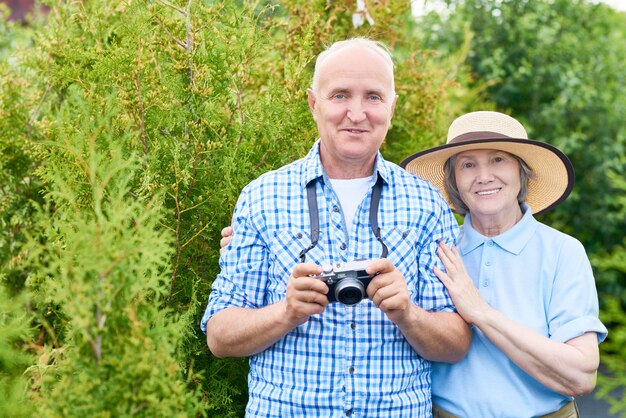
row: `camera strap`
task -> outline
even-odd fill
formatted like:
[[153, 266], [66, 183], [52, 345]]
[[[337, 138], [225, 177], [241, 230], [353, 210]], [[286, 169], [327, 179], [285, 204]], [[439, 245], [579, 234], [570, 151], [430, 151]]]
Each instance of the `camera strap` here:
[[371, 228], [377, 240], [381, 243], [382, 247], [382, 253], [380, 258], [386, 258], [388, 253], [388, 249], [382, 240], [380, 233], [380, 228], [378, 224], [378, 212], [381, 195], [382, 190], [383, 180], [380, 174], [378, 174], [377, 180], [372, 193], [370, 208], [370, 222]]
[[316, 185], [318, 178], [317, 178], [310, 181], [306, 186], [307, 190], [307, 199], [308, 203], [311, 227], [311, 245], [307, 248], [303, 249], [299, 254], [300, 261], [304, 264], [306, 253], [316, 246], [319, 239], [319, 220], [317, 200], [316, 193]]
[[[319, 217], [317, 201], [316, 184], [319, 177], [310, 181], [307, 185], [307, 199], [309, 210], [311, 229], [311, 245], [300, 252], [299, 257], [301, 262], [305, 262], [306, 253], [316, 246], [319, 239]], [[370, 208], [370, 226], [377, 240], [381, 243], [383, 250], [380, 258], [386, 258], [389, 250], [382, 240], [380, 233], [380, 228], [378, 224], [378, 209], [382, 191], [383, 180], [379, 173], [372, 194]]]

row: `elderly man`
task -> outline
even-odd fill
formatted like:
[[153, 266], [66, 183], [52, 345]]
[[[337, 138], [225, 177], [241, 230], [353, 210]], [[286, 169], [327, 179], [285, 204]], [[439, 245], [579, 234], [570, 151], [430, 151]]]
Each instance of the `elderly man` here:
[[248, 416], [288, 416], [431, 417], [430, 361], [458, 362], [466, 353], [470, 340], [470, 328], [455, 311], [446, 289], [433, 274], [433, 265], [440, 265], [436, 250], [439, 242], [454, 243], [459, 228], [445, 200], [433, 186], [381, 158], [379, 150], [389, 128], [396, 102], [392, 58], [382, 44], [360, 38], [335, 43], [319, 55], [307, 101], [321, 136], [306, 157], [258, 178], [243, 189], [233, 214], [234, 239], [221, 257], [221, 272], [215, 281], [202, 322], [210, 349], [215, 356], [250, 356]]

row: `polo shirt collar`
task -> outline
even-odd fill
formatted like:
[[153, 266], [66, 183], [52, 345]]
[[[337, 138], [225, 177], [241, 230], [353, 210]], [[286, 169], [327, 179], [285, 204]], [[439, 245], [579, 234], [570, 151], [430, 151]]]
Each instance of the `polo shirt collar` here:
[[482, 245], [486, 242], [491, 240], [504, 250], [516, 255], [520, 253], [530, 240], [534, 234], [539, 224], [533, 216], [532, 211], [528, 205], [522, 203], [523, 218], [511, 228], [498, 236], [492, 237], [487, 237], [481, 234], [474, 229], [471, 224], [471, 214], [467, 213], [464, 220], [459, 246], [462, 255], [465, 255]]

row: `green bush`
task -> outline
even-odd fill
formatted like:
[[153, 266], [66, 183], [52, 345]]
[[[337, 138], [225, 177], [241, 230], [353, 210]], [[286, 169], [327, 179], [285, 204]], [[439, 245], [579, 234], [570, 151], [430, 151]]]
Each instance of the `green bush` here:
[[[304, 156], [318, 135], [305, 100], [315, 57], [330, 42], [352, 36], [368, 36], [382, 40], [394, 49], [397, 60], [397, 90], [401, 97], [384, 152], [394, 162], [435, 139], [451, 113], [445, 98], [456, 81], [436, 65], [431, 52], [421, 49], [409, 29], [412, 24], [408, 2], [396, 0], [369, 6], [376, 25], [353, 28], [354, 1], [224, 2], [98, 1], [53, 3], [46, 21], [32, 21], [28, 27], [6, 24], [0, 27], [11, 41], [0, 43], [0, 145], [3, 149], [0, 197], [3, 227], [0, 233], [0, 273], [4, 273], [3, 287], [29, 298], [34, 333], [27, 338], [28, 346], [20, 346], [16, 340], [0, 344], [28, 355], [9, 372], [13, 383], [28, 365], [28, 401], [44, 416], [241, 416], [247, 400], [246, 359], [217, 359], [211, 356], [198, 326], [218, 265], [219, 230], [227, 223], [241, 188], [258, 175]], [[18, 306], [11, 308], [17, 317], [27, 312]]]

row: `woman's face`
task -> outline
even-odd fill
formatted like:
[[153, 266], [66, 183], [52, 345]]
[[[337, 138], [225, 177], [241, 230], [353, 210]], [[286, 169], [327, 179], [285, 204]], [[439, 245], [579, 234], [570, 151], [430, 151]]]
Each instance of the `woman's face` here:
[[520, 171], [520, 164], [516, 158], [510, 154], [500, 150], [469, 150], [457, 154], [454, 169], [455, 178], [460, 197], [469, 209], [473, 217], [480, 216], [498, 217], [516, 216], [519, 211], [519, 204], [517, 198], [521, 188]]

